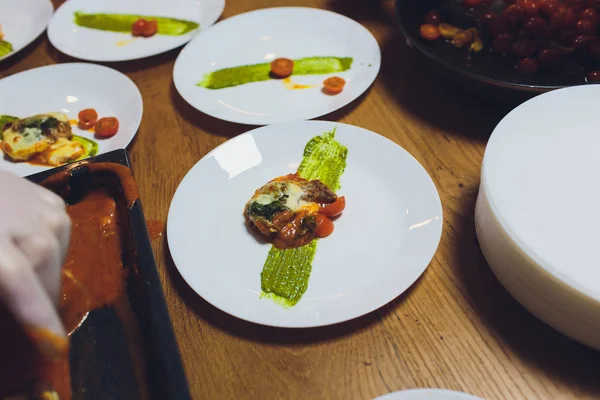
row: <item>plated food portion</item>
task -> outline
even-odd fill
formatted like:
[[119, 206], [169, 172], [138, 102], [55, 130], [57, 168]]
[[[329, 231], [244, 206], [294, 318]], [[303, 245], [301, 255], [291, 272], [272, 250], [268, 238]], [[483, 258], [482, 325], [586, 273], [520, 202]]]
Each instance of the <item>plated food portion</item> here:
[[273, 79], [283, 81], [285, 87], [293, 90], [323, 87], [326, 93], [337, 94], [341, 92], [346, 83], [343, 78], [333, 76], [325, 79], [322, 85], [292, 85], [290, 76], [317, 75], [331, 74], [348, 71], [352, 67], [353, 59], [349, 57], [344, 58], [336, 57], [306, 57], [301, 59], [293, 60], [286, 58], [278, 58], [269, 63], [265, 63], [226, 68], [207, 73], [197, 85], [209, 89], [223, 89], [256, 82], [267, 81]]
[[79, 121], [70, 120], [66, 114], [60, 113], [39, 114], [21, 119], [12, 116], [0, 115], [0, 149], [6, 156], [8, 160], [15, 162], [27, 162], [40, 165], [57, 166], [84, 158], [96, 155], [98, 150], [98, 145], [95, 141], [74, 134], [71, 125], [75, 123], [78, 128], [83, 130], [94, 131], [96, 138], [110, 138], [118, 132], [118, 120], [113, 117], [105, 117], [98, 120], [98, 113], [93, 109], [86, 109], [79, 112]]
[[276, 178], [257, 190], [244, 209], [244, 214], [248, 223], [255, 228], [276, 247], [280, 249], [294, 248], [306, 245], [316, 238], [323, 238], [329, 236], [333, 231], [333, 223], [330, 218], [339, 216], [345, 207], [346, 203], [344, 197], [339, 197], [326, 185], [319, 180], [306, 180], [297, 173]]
[[287, 307], [294, 306], [306, 291], [317, 247], [316, 238], [326, 238], [333, 233], [334, 227], [331, 218], [339, 216], [346, 207], [345, 197], [338, 197], [334, 191], [340, 188], [341, 177], [346, 167], [347, 148], [335, 140], [335, 130], [313, 138], [307, 143], [302, 160], [296, 173], [277, 178], [260, 188], [246, 204], [244, 214], [248, 223], [256, 229], [273, 244], [261, 273], [261, 283], [262, 295], [270, 298]]
[[218, 19], [224, 9], [224, 0], [210, 0], [199, 2], [192, 0], [175, 0], [171, 1], [153, 0], [135, 0], [127, 1], [113, 0], [91, 3], [86, 0], [71, 0], [62, 5], [55, 13], [48, 29], [49, 38], [52, 44], [60, 51], [71, 56], [92, 61], [121, 61], [139, 59], [162, 53], [178, 47], [189, 41], [202, 29], [206, 29]]
[[44, 96], [7, 96], [0, 98], [0, 168], [8, 169], [24, 176], [33, 173], [127, 146], [135, 134], [140, 124], [142, 112], [142, 100], [139, 91], [133, 82], [123, 74], [106, 67], [89, 64], [61, 64], [32, 69], [0, 80], [0, 92], [5, 93], [21, 93], [26, 88], [36, 87]]
[[[256, 129], [231, 139], [208, 154], [193, 167], [180, 184], [171, 203], [167, 224], [167, 239], [174, 262], [186, 282], [204, 299], [225, 312], [252, 322], [279, 327], [307, 327], [328, 325], [360, 316], [390, 301], [413, 284], [430, 262], [438, 243], [442, 224], [440, 200], [431, 179], [415, 159], [394, 143], [372, 132], [349, 125], [320, 121], [304, 121], [296, 123], [278, 124]], [[205, 254], [201, 264], [196, 257], [199, 253]], [[206, 193], [225, 193], [222, 197]]]
[[262, 125], [313, 118], [335, 111], [359, 97], [374, 81], [379, 71], [381, 54], [377, 42], [370, 32], [357, 22], [335, 13], [318, 9], [295, 7], [282, 7], [257, 10], [226, 19], [192, 40], [181, 52], [175, 64], [174, 77], [175, 86], [184, 99], [199, 111], [220, 119], [252, 125]]
[[7, 0], [0, 0], [0, 61], [16, 54], [31, 43], [45, 31], [54, 10], [51, 0], [21, 0], [17, 1]]

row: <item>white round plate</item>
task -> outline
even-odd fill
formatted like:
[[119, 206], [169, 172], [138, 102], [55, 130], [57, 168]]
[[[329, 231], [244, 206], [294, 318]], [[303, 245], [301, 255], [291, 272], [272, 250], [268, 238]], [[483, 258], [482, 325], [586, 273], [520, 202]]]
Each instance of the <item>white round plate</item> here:
[[[498, 124], [488, 142], [483, 161], [480, 190], [476, 210], [476, 224], [480, 245], [495, 274], [508, 290], [529, 310], [558, 331], [600, 350], [600, 265], [596, 259], [599, 239], [600, 158], [597, 153], [600, 143], [600, 137], [596, 131], [600, 121], [594, 102], [600, 95], [600, 85], [586, 85], [557, 90], [536, 97], [524, 103], [512, 111]], [[556, 113], [548, 113], [548, 110], [561, 110]]]
[[[168, 243], [172, 257], [180, 273], [193, 290], [214, 306], [241, 319], [265, 325], [284, 327], [314, 327], [338, 323], [369, 313], [397, 297], [416, 281], [429, 264], [438, 246], [442, 228], [442, 210], [437, 190], [429, 175], [411, 155], [393, 142], [372, 132], [354, 126], [323, 121], [303, 121], [259, 128], [231, 139], [202, 158], [187, 174], [176, 191], [169, 212], [167, 226]], [[245, 225], [242, 209], [256, 189], [275, 177], [295, 172], [302, 157], [304, 147], [310, 139], [336, 128], [336, 139], [348, 148], [347, 167], [341, 179], [340, 195], [346, 196], [347, 208], [336, 222], [334, 234], [319, 242], [307, 291], [295, 306], [287, 309], [266, 298], [261, 298], [261, 272], [271, 245], [258, 242]]]
[[[196, 109], [213, 117], [233, 122], [252, 125], [262, 125], [311, 119], [330, 113], [350, 103], [366, 91], [376, 78], [380, 68], [381, 56], [378, 43], [369, 31], [357, 22], [333, 12], [318, 9], [295, 7], [261, 9], [239, 15], [225, 20], [199, 35], [181, 51], [174, 68], [174, 83], [181, 96]], [[349, 70], [335, 74], [292, 77], [292, 83], [318, 86], [299, 90], [289, 90], [281, 80], [271, 80], [215, 90], [197, 86], [205, 74], [224, 68], [271, 62], [275, 58], [281, 57], [295, 59], [315, 56], [352, 57], [354, 62]], [[321, 89], [323, 80], [334, 75], [340, 76], [346, 80], [346, 86], [340, 94], [333, 96], [323, 93]]]
[[[98, 145], [98, 154], [126, 147], [131, 141], [139, 128], [143, 111], [142, 97], [136, 85], [126, 75], [107, 67], [85, 63], [67, 63], [46, 66], [29, 70], [15, 74], [0, 80], [0, 93], [6, 94], [0, 97], [0, 115], [9, 115], [21, 118], [51, 112], [62, 112], [68, 115], [70, 119], [77, 120], [79, 111], [88, 108], [94, 108], [98, 113], [100, 118], [112, 116], [119, 120], [119, 132], [110, 139], [95, 139], [93, 133], [80, 130], [76, 126], [72, 126], [74, 134], [94, 140]], [[33, 174], [51, 168], [21, 162], [17, 163], [7, 160], [0, 151], [0, 169], [9, 170], [22, 176]], [[15, 95], [11, 94], [29, 93], [29, 96]]]
[[14, 55], [32, 42], [44, 32], [52, 16], [54, 9], [50, 0], [0, 0], [0, 25], [4, 34], [4, 40], [10, 43], [13, 47], [13, 51], [0, 58], [2, 60]]
[[[52, 19], [48, 28], [49, 40], [58, 50], [70, 56], [85, 60], [104, 62], [124, 61], [144, 58], [162, 53], [176, 48], [186, 43], [196, 35], [200, 30], [208, 28], [219, 18], [223, 11], [225, 4], [225, 0], [100, 0], [93, 1], [85, 0], [69, 0], [59, 7]], [[188, 20], [200, 24], [199, 28], [184, 35], [179, 36], [155, 35], [149, 38], [133, 38], [131, 34], [105, 31], [81, 27], [74, 22], [74, 14], [78, 11], [88, 13], [128, 14], [167, 17]]]
[[375, 400], [484, 400], [480, 398], [466, 393], [440, 389], [413, 389], [411, 390], [407, 390], [390, 393], [376, 398]]

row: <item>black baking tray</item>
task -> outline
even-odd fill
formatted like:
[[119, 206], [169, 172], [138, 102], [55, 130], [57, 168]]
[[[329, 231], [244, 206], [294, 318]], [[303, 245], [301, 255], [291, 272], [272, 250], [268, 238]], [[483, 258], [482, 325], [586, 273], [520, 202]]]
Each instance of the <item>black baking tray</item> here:
[[[161, 285], [141, 204], [138, 198], [132, 205], [118, 199], [122, 242], [125, 268], [129, 268], [126, 286], [129, 314], [127, 318], [117, 317], [117, 312], [112, 306], [92, 311], [84, 322], [70, 337], [71, 348], [70, 353], [71, 375], [74, 400], [117, 400], [162, 399], [187, 400], [191, 399], [185, 375]], [[67, 178], [70, 191], [66, 203], [73, 203], [92, 186], [95, 178], [87, 166], [93, 163], [115, 163], [132, 168], [127, 150], [117, 150], [68, 165], [28, 176], [29, 180], [38, 184], [68, 168]], [[120, 181], [116, 176], [105, 181], [118, 185]]]

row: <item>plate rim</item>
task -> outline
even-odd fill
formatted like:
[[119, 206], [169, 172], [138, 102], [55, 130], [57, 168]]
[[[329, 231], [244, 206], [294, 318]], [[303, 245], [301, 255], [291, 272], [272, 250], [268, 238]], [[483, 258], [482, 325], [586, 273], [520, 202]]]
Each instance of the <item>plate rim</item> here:
[[393, 400], [396, 396], [400, 396], [414, 394], [423, 394], [423, 398], [428, 395], [433, 394], [437, 400], [440, 400], [439, 394], [440, 396], [444, 395], [453, 396], [453, 400], [485, 400], [470, 393], [457, 391], [443, 388], [414, 388], [410, 389], [401, 390], [390, 392], [374, 398], [373, 400]]
[[188, 48], [192, 46], [195, 41], [200, 40], [201, 33], [197, 35], [186, 44], [178, 55], [173, 66], [172, 79], [177, 92], [182, 99], [190, 106], [197, 111], [216, 119], [220, 120], [248, 126], [265, 126], [293, 122], [300, 122], [306, 120], [312, 120], [319, 117], [326, 116], [357, 101], [360, 97], [370, 90], [377, 79], [381, 70], [382, 57], [381, 46], [371, 31], [365, 26], [359, 22], [342, 14], [329, 10], [315, 7], [297, 6], [280, 6], [278, 7], [266, 7], [248, 11], [230, 17], [217, 22], [212, 27], [255, 14], [271, 10], [299, 10], [315, 12], [319, 12], [332, 15], [351, 22], [365, 31], [374, 42], [377, 50], [376, 59], [372, 66], [375, 72], [366, 89], [344, 104], [324, 113], [320, 112], [307, 117], [300, 117], [268, 123], [258, 121], [251, 121], [241, 118], [223, 118], [205, 110], [200, 110], [184, 95], [176, 77], [178, 66], [182, 63], [181, 59]]
[[[440, 246], [444, 225], [444, 218], [443, 207], [437, 186], [430, 174], [412, 154], [391, 139], [372, 131], [355, 125], [332, 121], [304, 121], [288, 122], [258, 127], [237, 136], [215, 147], [195, 163], [186, 173], [178, 185], [171, 199], [166, 224], [166, 237], [170, 256], [177, 271], [186, 284], [194, 293], [212, 306], [232, 317], [262, 326], [267, 326], [285, 329], [308, 329], [335, 325], [356, 319], [375, 311], [394, 301], [405, 293], [421, 279], [433, 260]], [[335, 321], [316, 321], [309, 323], [302, 323], [298, 324], [288, 323], [283, 324], [261, 320], [246, 318], [240, 315], [230, 308], [217, 305], [214, 301], [203, 296], [195, 289], [191, 279], [186, 278], [186, 274], [178, 266], [176, 253], [173, 249], [173, 235], [168, 233], [174, 231], [172, 214], [174, 209], [174, 205], [180, 188], [184, 185], [192, 170], [223, 146], [242, 137], [246, 137], [260, 130], [275, 129], [273, 128], [285, 129], [287, 125], [300, 125], [313, 125], [323, 132], [330, 128], [343, 126], [362, 131], [383, 142], [389, 142], [406, 156], [420, 168], [428, 179], [436, 199], [436, 206], [439, 212], [439, 226], [436, 233], [432, 236], [432, 240], [435, 244], [428, 255], [427, 260], [414, 278], [407, 280], [408, 284], [400, 291], [392, 297], [384, 300], [359, 312]]]
[[48, 39], [54, 49], [55, 49], [61, 53], [78, 60], [107, 63], [115, 63], [124, 62], [147, 59], [153, 57], [178, 49], [182, 49], [204, 30], [213, 26], [221, 17], [224, 11], [226, 4], [226, 0], [211, 0], [219, 3], [219, 13], [212, 18], [211, 17], [212, 22], [204, 27], [200, 25], [196, 33], [187, 40], [174, 47], [150, 54], [151, 55], [127, 57], [93, 57], [78, 55], [64, 49], [60, 48], [56, 45], [52, 35], [50, 33], [50, 27], [55, 17], [63, 7], [69, 4], [69, 1], [66, 1], [59, 6], [51, 17], [47, 26], [48, 28]]
[[42, 0], [46, 5], [46, 12], [48, 12], [47, 18], [44, 25], [38, 30], [34, 31], [38, 32], [31, 36], [32, 37], [25, 42], [19, 49], [11, 51], [11, 52], [0, 58], [0, 63], [19, 53], [20, 52], [25, 49], [41, 36], [47, 29], [53, 16], [54, 16], [55, 10], [54, 6], [51, 0]]

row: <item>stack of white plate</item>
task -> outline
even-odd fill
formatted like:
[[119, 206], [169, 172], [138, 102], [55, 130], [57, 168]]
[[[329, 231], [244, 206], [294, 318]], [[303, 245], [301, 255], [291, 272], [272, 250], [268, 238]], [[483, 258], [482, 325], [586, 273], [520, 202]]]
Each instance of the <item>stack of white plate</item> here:
[[518, 107], [506, 116], [495, 129], [489, 141], [484, 157], [480, 190], [476, 208], [476, 223], [477, 233], [484, 255], [499, 280], [518, 301], [542, 320], [564, 334], [596, 349], [600, 349], [600, 260], [596, 251], [600, 248], [600, 110], [597, 105], [600, 98], [600, 86], [590, 85], [558, 90], [536, 97]]

